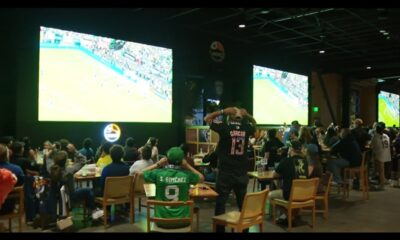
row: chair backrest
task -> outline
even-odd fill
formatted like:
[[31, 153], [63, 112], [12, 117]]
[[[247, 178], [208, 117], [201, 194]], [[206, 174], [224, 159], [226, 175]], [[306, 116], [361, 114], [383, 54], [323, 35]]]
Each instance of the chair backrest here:
[[332, 179], [332, 174], [328, 172], [327, 172], [323, 174], [320, 180], [321, 182], [322, 188], [323, 186], [323, 191], [326, 197], [329, 195]]
[[9, 214], [1, 215], [0, 218], [2, 217], [4, 218], [23, 215], [25, 207], [24, 206], [24, 190], [23, 186], [18, 186], [20, 187], [14, 187], [14, 188], [9, 194], [6, 199], [17, 199], [18, 203], [18, 210], [17, 212], [13, 211], [13, 212]]
[[259, 192], [251, 193], [247, 193], [244, 200], [243, 204], [239, 221], [239, 224], [244, 223], [248, 223], [258, 219], [259, 217], [263, 217], [265, 212], [265, 205], [269, 190], [265, 188], [265, 190]]
[[316, 194], [319, 181], [319, 178], [314, 178], [310, 179], [297, 179], [293, 180], [292, 185], [291, 192], [289, 200], [289, 202], [301, 202], [315, 199]]
[[[194, 203], [192, 200], [186, 201], [163, 201], [151, 200], [147, 200], [147, 231], [150, 232], [151, 228], [151, 222], [168, 223], [172, 224], [175, 223], [183, 223], [187, 222], [189, 224], [190, 230], [190, 231], [194, 230], [192, 225], [193, 221], [193, 215]], [[156, 209], [155, 206], [173, 207], [184, 206], [188, 206], [189, 208], [189, 217], [175, 218], [158, 218], [160, 217], [151, 216], [150, 211], [150, 207], [154, 205], [154, 209]]]
[[145, 185], [144, 176], [142, 173], [136, 173], [134, 177], [133, 189], [134, 193], [135, 194], [145, 194], [144, 183]]
[[363, 169], [367, 168], [367, 164], [366, 157], [367, 156], [366, 151], [363, 151], [362, 154], [362, 159], [361, 163], [360, 168]]
[[128, 196], [131, 196], [132, 190], [133, 177], [131, 176], [123, 176], [121, 177], [107, 177], [106, 179], [104, 191], [104, 198], [120, 198]]

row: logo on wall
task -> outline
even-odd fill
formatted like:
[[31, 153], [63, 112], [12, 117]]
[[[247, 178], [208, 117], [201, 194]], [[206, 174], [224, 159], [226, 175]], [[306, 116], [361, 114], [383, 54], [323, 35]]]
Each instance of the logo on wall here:
[[221, 42], [217, 41], [215, 41], [211, 43], [210, 50], [210, 55], [213, 61], [217, 62], [221, 62], [224, 60], [225, 56], [225, 52], [224, 47]]
[[118, 140], [119, 139], [121, 135], [121, 131], [119, 126], [113, 123], [109, 124], [104, 128], [103, 134], [105, 139], [110, 142], [114, 142]]

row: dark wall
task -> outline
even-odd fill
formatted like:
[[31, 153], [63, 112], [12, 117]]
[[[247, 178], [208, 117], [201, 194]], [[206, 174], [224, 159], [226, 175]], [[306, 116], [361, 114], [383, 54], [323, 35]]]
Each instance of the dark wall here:
[[[261, 49], [228, 40], [211, 34], [207, 34], [190, 29], [170, 25], [156, 21], [150, 16], [141, 16], [135, 17], [135, 13], [130, 13], [126, 10], [121, 10], [116, 14], [114, 10], [100, 9], [25, 9], [23, 10], [0, 10], [9, 13], [2, 22], [2, 41], [12, 43], [14, 47], [8, 48], [2, 43], [2, 48], [7, 48], [6, 58], [2, 58], [2, 69], [7, 72], [1, 82], [8, 87], [1, 90], [9, 94], [0, 96], [0, 101], [10, 103], [7, 109], [11, 113], [4, 118], [0, 116], [0, 135], [12, 134], [18, 137], [30, 136], [35, 145], [41, 144], [46, 139], [54, 140], [65, 137], [79, 145], [84, 137], [92, 137], [97, 145], [102, 139], [102, 130], [106, 123], [96, 122], [92, 123], [72, 122], [38, 122], [37, 102], [38, 98], [38, 89], [39, 29], [40, 25], [132, 41], [165, 47], [173, 49], [174, 58], [173, 105], [173, 123], [169, 124], [134, 123], [119, 123], [122, 129], [122, 140], [129, 136], [133, 136], [139, 145], [143, 145], [149, 136], [157, 136], [160, 140], [160, 148], [161, 152], [184, 141], [184, 115], [183, 110], [185, 82], [190, 76], [201, 76], [205, 84], [210, 84], [217, 79], [223, 81], [225, 86], [224, 105], [238, 104], [252, 110], [252, 65], [256, 64], [299, 73], [309, 74], [311, 68], [302, 61], [270, 49]], [[220, 40], [224, 45], [227, 57], [223, 63], [214, 63], [209, 56], [210, 42]], [[3, 36], [9, 36], [5, 40]]]

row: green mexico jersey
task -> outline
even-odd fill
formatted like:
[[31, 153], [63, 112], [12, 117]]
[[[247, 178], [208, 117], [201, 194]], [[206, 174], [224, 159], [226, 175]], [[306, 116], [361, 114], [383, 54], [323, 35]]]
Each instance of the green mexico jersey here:
[[[150, 171], [144, 172], [144, 180], [147, 182], [151, 182], [156, 184], [156, 193], [155, 200], [166, 201], [185, 201], [189, 200], [189, 190], [191, 184], [196, 184], [199, 180], [199, 176], [189, 171], [183, 170], [179, 170], [166, 168], [164, 169], [157, 169]], [[155, 216], [162, 218], [174, 218], [189, 217], [189, 208], [186, 206], [176, 207], [172, 207], [156, 206], [155, 211]]]

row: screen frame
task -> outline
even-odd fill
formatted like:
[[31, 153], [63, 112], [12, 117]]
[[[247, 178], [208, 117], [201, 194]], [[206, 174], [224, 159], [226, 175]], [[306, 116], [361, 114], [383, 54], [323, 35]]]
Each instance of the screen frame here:
[[[311, 89], [312, 91], [311, 80], [312, 75], [309, 71], [307, 74], [303, 74], [295, 72], [288, 71], [277, 69], [279, 68], [269, 67], [263, 66], [263, 64], [259, 64], [253, 63], [251, 66], [251, 82], [252, 99], [252, 107], [253, 117], [254, 115], [254, 66], [255, 66], [276, 70], [283, 72], [287, 72], [293, 74], [295, 74], [308, 77], [307, 78], [307, 82], [308, 86], [307, 91], [308, 89], [308, 101], [307, 112], [308, 110], [307, 119], [308, 117], [306, 125], [309, 126], [312, 117], [312, 113], [310, 110], [310, 105], [312, 94]], [[283, 126], [283, 122], [282, 124], [272, 124], [258, 123], [257, 121], [257, 126], [264, 127], [279, 127]], [[291, 125], [291, 122], [287, 122], [286, 125], [289, 126]]]
[[[89, 31], [79, 30], [74, 29], [71, 27], [67, 27], [53, 26], [50, 24], [39, 24], [37, 34], [37, 71], [37, 79], [36, 83], [37, 91], [36, 101], [37, 107], [35, 112], [36, 121], [40, 123], [102, 123], [107, 124], [112, 122], [115, 123], [140, 124], [163, 124], [170, 125], [174, 124], [175, 117], [174, 101], [176, 101], [176, 97], [174, 95], [175, 84], [176, 61], [173, 47], [172, 46], [157, 44], [150, 43], [136, 40], [131, 40], [127, 37], [123, 39], [107, 35], [106, 33], [102, 35], [98, 35], [97, 33], [89, 33]], [[171, 108], [171, 120], [167, 122], [135, 121], [117, 121], [109, 120], [101, 121], [95, 120], [91, 121], [87, 120], [84, 121], [80, 120], [39, 120], [39, 110], [40, 106], [39, 102], [40, 96], [40, 53], [41, 29], [42, 27], [55, 29], [67, 32], [71, 32], [83, 34], [90, 35], [97, 37], [107, 38], [116, 40], [120, 40], [133, 43], [145, 45], [152, 47], [164, 48], [171, 51], [172, 65], [171, 67], [172, 71], [172, 78], [171, 93], [172, 97]]]

